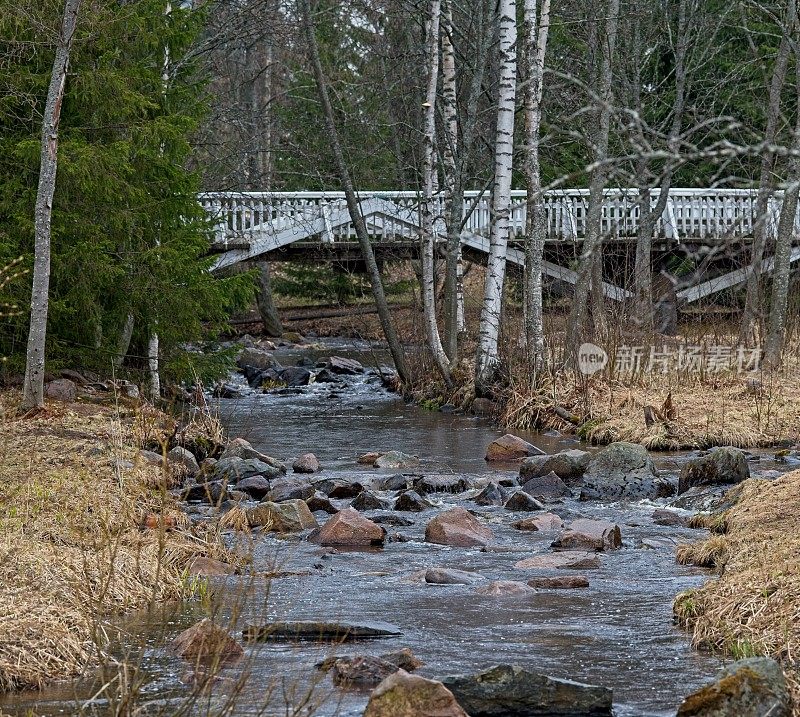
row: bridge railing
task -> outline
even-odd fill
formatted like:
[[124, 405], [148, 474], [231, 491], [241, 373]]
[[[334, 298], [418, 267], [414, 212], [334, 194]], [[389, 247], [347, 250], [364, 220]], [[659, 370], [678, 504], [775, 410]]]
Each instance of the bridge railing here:
[[[345, 196], [341, 192], [209, 192], [200, 195], [199, 201], [214, 219], [220, 240], [238, 237], [245, 239], [254, 235], [274, 234], [283, 230], [322, 219], [322, 231], [312, 232], [324, 242], [351, 240], [355, 237], [354, 227], [346, 215]], [[670, 190], [667, 204], [657, 223], [656, 231], [661, 237], [679, 239], [731, 238], [752, 236], [755, 214], [756, 190], [728, 189], [693, 189], [677, 188]], [[417, 220], [421, 197], [416, 191], [372, 191], [357, 193], [362, 204], [371, 199], [384, 200], [414, 219], [401, 221], [391, 212], [374, 212], [367, 219], [371, 235], [378, 240], [399, 240], [415, 238], [418, 234]], [[552, 240], [578, 240], [585, 236], [589, 193], [587, 189], [549, 190], [544, 197], [548, 237]], [[641, 202], [637, 189], [616, 188], [605, 190], [601, 220], [602, 234], [608, 238], [634, 237], [638, 231]], [[491, 195], [469, 190], [464, 197], [465, 229], [476, 234], [487, 234], [491, 217]], [[526, 220], [526, 191], [513, 190], [510, 222], [513, 232], [518, 235], [524, 232]], [[439, 232], [444, 230], [444, 197], [440, 194], [434, 198], [432, 207]], [[781, 199], [778, 194], [772, 200], [767, 222], [775, 226]], [[649, 198], [653, 208], [659, 197], [655, 189]]]

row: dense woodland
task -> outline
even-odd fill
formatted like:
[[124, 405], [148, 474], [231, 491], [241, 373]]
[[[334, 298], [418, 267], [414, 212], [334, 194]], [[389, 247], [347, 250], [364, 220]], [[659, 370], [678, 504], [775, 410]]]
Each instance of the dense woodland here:
[[[600, 200], [605, 187], [638, 188], [641, 222], [629, 284], [636, 294], [622, 319], [635, 331], [653, 334], [651, 244], [663, 206], [649, 195], [676, 187], [735, 187], [757, 189], [758, 225], [751, 245], [727, 249], [739, 266], [758, 266], [763, 258], [776, 255], [775, 280], [756, 273], [727, 300], [738, 309], [735, 337], [744, 344], [763, 343], [770, 363], [778, 366], [785, 341], [790, 290], [789, 258], [800, 177], [800, 69], [796, 2], [571, 0], [551, 5], [548, 0], [432, 1], [223, 0], [202, 2], [51, 0], [1, 1], [0, 14], [0, 243], [3, 372], [13, 376], [31, 365], [32, 328], [46, 320], [47, 365], [136, 370], [186, 381], [220, 367], [222, 359], [185, 351], [187, 342], [216, 337], [232, 313], [247, 307], [256, 294], [258, 269], [221, 278], [208, 273], [209, 224], [194, 199], [199, 190], [409, 189], [419, 191], [421, 212], [419, 278], [427, 346], [445, 384], [463, 354], [458, 295], [463, 190], [478, 189], [492, 194], [493, 220], [475, 363], [478, 392], [491, 390], [500, 358], [510, 188], [529, 189], [526, 265], [521, 292], [530, 365], [541, 370], [555, 355], [543, 324], [541, 191], [552, 187], [588, 187], [587, 236], [575, 266], [579, 273], [558, 365], [569, 365], [579, 341], [602, 338], [610, 323], [598, 284], [603, 275]], [[36, 291], [29, 322], [34, 258], [41, 248], [47, 156], [57, 165], [48, 240], [52, 250], [46, 312]], [[399, 372], [408, 375], [384, 299], [384, 288], [366, 236], [360, 236], [368, 277]], [[447, 238], [434, 243], [432, 198], [445, 195]], [[786, 189], [776, 232], [770, 230], [768, 199]], [[49, 126], [60, 55], [63, 97]], [[57, 153], [49, 151], [47, 137], [57, 137]], [[75, 31], [64, 41], [70, 12]]]

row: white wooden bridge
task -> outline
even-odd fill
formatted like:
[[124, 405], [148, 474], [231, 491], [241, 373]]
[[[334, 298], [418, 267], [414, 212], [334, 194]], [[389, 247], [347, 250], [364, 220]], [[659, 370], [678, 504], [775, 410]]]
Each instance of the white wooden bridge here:
[[[214, 251], [218, 254], [212, 269], [217, 270], [289, 247], [316, 246], [331, 255], [355, 242], [355, 231], [342, 192], [217, 192], [200, 194], [200, 201], [215, 225]], [[720, 248], [748, 242], [754, 234], [756, 190], [726, 189], [671, 189], [663, 214], [658, 219], [655, 236], [666, 246], [686, 243]], [[417, 246], [420, 230], [420, 195], [416, 192], [372, 192], [359, 192], [361, 210], [373, 241], [380, 246]], [[579, 243], [585, 235], [588, 189], [552, 190], [545, 194], [547, 243]], [[602, 231], [606, 241], [629, 242], [636, 238], [640, 212], [640, 201], [637, 189], [608, 189], [605, 194], [602, 216]], [[464, 226], [460, 237], [464, 248], [488, 254], [491, 195], [475, 191], [464, 193]], [[685, 304], [746, 281], [750, 268], [740, 268], [710, 279], [696, 281], [678, 291], [678, 299]], [[510, 263], [523, 265], [523, 252], [513, 244], [524, 231], [526, 219], [526, 191], [512, 191]], [[547, 261], [543, 269], [548, 276], [574, 284], [576, 272]], [[782, 198], [777, 194], [771, 199], [766, 219], [767, 232], [775, 233]], [[444, 242], [444, 199], [437, 195], [433, 208], [436, 230]], [[603, 288], [607, 297], [619, 301], [631, 296], [626, 288], [607, 283]], [[773, 259], [765, 259], [760, 270], [771, 271]], [[800, 248], [793, 249], [792, 262], [800, 258]], [[650, 199], [654, 207], [659, 195], [655, 190]], [[796, 231], [800, 231], [800, 214], [795, 219]]]

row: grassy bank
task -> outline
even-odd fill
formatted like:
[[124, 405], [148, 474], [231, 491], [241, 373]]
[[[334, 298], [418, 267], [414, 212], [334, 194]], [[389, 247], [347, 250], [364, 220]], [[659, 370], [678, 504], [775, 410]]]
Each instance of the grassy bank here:
[[[0, 690], [39, 686], [51, 680], [76, 676], [99, 657], [105, 645], [102, 621], [112, 615], [185, 596], [189, 589], [185, 570], [195, 555], [223, 556], [224, 550], [213, 528], [205, 530], [192, 526], [167, 491], [179, 477], [164, 468], [144, 464], [136, 458], [139, 444], [170, 429], [171, 419], [158, 411], [85, 396], [73, 404], [48, 403], [46, 411], [30, 419], [15, 416], [20, 394], [9, 391], [0, 394], [0, 637]], [[142, 526], [147, 514], [163, 516], [162, 527], [151, 529]], [[177, 526], [165, 532], [163, 524]]]
[[683, 562], [714, 566], [720, 575], [700, 588], [682, 593], [675, 600], [674, 611], [679, 623], [691, 632], [694, 644], [699, 648], [718, 651], [736, 658], [757, 655], [772, 656], [782, 663], [792, 688], [794, 703], [794, 715], [800, 715], [800, 533], [798, 525], [800, 510], [800, 471], [793, 471], [773, 481], [751, 479], [733, 489], [731, 497], [736, 503], [723, 513], [703, 519], [713, 532], [708, 539], [679, 549], [678, 558]]

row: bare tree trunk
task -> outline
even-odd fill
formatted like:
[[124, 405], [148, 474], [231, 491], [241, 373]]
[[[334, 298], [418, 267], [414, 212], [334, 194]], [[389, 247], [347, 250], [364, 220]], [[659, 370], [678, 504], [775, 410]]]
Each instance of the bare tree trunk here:
[[[800, 105], [798, 103], [791, 155], [787, 175], [787, 185], [785, 191], [779, 220], [775, 250], [770, 314], [765, 346], [764, 360], [767, 365], [776, 369], [780, 364], [785, 335], [789, 289], [791, 248], [795, 232], [795, 226], [800, 188]], [[796, 52], [796, 85], [797, 101], [800, 103], [800, 53]]]
[[487, 392], [496, 374], [499, 361], [498, 348], [499, 331], [505, 273], [510, 214], [515, 101], [516, 89], [516, 0], [499, 0], [499, 11], [498, 15], [500, 61], [496, 135], [495, 142], [495, 173], [492, 200], [492, 222], [490, 234], [490, 249], [488, 258], [476, 361], [476, 390], [479, 394]]
[[66, 0], [60, 33], [55, 55], [44, 112], [41, 139], [40, 172], [35, 209], [35, 250], [31, 304], [31, 311], [22, 406], [26, 410], [44, 407], [44, 372], [47, 322], [49, 305], [49, 293], [52, 207], [57, 173], [58, 130], [66, 83], [68, 64], [81, 0]]
[[116, 352], [112, 361], [114, 367], [117, 368], [121, 367], [128, 352], [133, 333], [134, 325], [134, 318], [132, 314], [128, 314], [120, 334]]
[[525, 173], [527, 185], [526, 248], [525, 274], [526, 340], [529, 361], [538, 373], [545, 365], [545, 351], [542, 315], [542, 263], [547, 226], [541, 184], [539, 154], [540, 126], [542, 113], [543, 79], [549, 27], [550, 0], [542, 0], [537, 24], [537, 0], [524, 0], [524, 34], [523, 41], [526, 85], [524, 91], [524, 98], [526, 129], [526, 150]]
[[151, 401], [156, 402], [160, 397], [161, 386], [159, 368], [159, 335], [155, 331], [150, 334], [148, 345], [148, 366], [150, 375], [149, 396]]
[[257, 304], [263, 327], [263, 332], [268, 336], [277, 338], [282, 336], [283, 329], [279, 315], [273, 299], [270, 277], [269, 262], [261, 260], [257, 262], [258, 275], [257, 280]]
[[797, 8], [795, 0], [788, 0], [782, 35], [770, 84], [764, 140], [764, 149], [762, 153], [758, 193], [756, 199], [754, 232], [750, 264], [752, 270], [748, 278], [745, 302], [740, 328], [740, 342], [746, 344], [754, 343], [761, 295], [761, 279], [759, 271], [767, 241], [769, 200], [774, 190], [773, 172], [775, 163], [773, 148], [777, 134], [780, 115], [781, 96], [785, 81], [791, 48], [791, 38], [797, 19]]
[[427, 25], [427, 47], [428, 79], [424, 109], [424, 146], [423, 191], [421, 206], [421, 252], [422, 298], [425, 328], [428, 347], [439, 371], [447, 384], [451, 384], [449, 361], [442, 345], [437, 322], [436, 311], [435, 270], [434, 255], [437, 236], [434, 225], [433, 197], [436, 180], [435, 144], [436, 124], [436, 100], [439, 69], [439, 35], [441, 11], [441, 0], [431, 0], [429, 17]]
[[608, 172], [605, 163], [608, 157], [608, 150], [612, 94], [612, 64], [616, 40], [620, 0], [609, 0], [606, 13], [605, 31], [600, 40], [600, 69], [598, 81], [598, 99], [600, 104], [594, 140], [594, 161], [591, 173], [585, 235], [573, 300], [568, 322], [566, 359], [570, 362], [575, 360], [578, 347], [588, 337], [587, 304], [590, 288], [592, 293], [592, 311], [595, 330], [600, 334], [604, 333], [604, 299], [602, 289], [602, 238], [601, 227], [604, 190]]
[[341, 145], [317, 43], [310, 0], [297, 0], [306, 37], [310, 58], [327, 131], [351, 219], [354, 226], [371, 285], [373, 296], [381, 325], [398, 374], [402, 382], [409, 383], [410, 379], [402, 346], [395, 332], [380, 273], [369, 238], [366, 224], [362, 215]]

